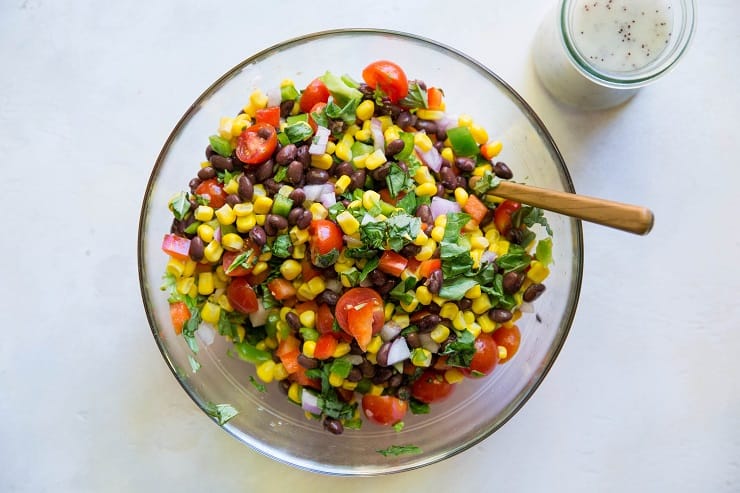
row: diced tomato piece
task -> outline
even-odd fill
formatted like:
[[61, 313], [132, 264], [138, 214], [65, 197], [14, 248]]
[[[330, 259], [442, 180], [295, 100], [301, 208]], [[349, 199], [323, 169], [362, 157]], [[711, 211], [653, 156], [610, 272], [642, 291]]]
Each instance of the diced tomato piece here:
[[400, 191], [395, 198], [391, 196], [390, 191], [386, 188], [379, 190], [380, 198], [385, 202], [395, 206], [398, 200], [400, 200], [405, 196], [406, 192]]
[[391, 102], [397, 102], [408, 94], [408, 81], [405, 73], [401, 67], [394, 63], [386, 60], [381, 60], [372, 63], [365, 68], [362, 73], [362, 78], [370, 87], [374, 89], [378, 87], [385, 92]]
[[315, 268], [308, 258], [304, 258], [301, 265], [302, 269], [302, 281], [307, 282], [313, 278], [320, 275], [320, 271]]
[[511, 327], [501, 326], [493, 332], [493, 338], [498, 346], [504, 346], [507, 350], [507, 356], [499, 361], [500, 363], [504, 363], [510, 360], [518, 351], [521, 341], [521, 335], [520, 331], [516, 325], [512, 325]]
[[297, 359], [300, 353], [300, 341], [295, 337], [291, 335], [281, 340], [275, 352], [275, 354], [281, 361], [287, 372], [291, 374], [297, 372], [300, 366], [298, 363]]
[[181, 260], [189, 260], [190, 239], [168, 233], [164, 235], [162, 246], [162, 250], [167, 254], [174, 258]]
[[[259, 254], [259, 252], [254, 250], [251, 254], [247, 256], [247, 260], [230, 271], [229, 272], [230, 267], [237, 258], [245, 252], [240, 252], [224, 251], [222, 258], [222, 266], [227, 276], [233, 277], [237, 277], [249, 275], [253, 268], [256, 258]], [[252, 283], [253, 286], [259, 284]], [[248, 268], [244, 266], [248, 266]]]
[[412, 257], [408, 259], [408, 263], [406, 267], [406, 270], [414, 275], [414, 277], [418, 277], [418, 270], [420, 266], [421, 262], [417, 260], [413, 257]]
[[472, 220], [477, 224], [480, 224], [483, 220], [488, 210], [487, 206], [476, 196], [471, 194], [468, 198], [463, 209], [466, 212], [470, 215]]
[[208, 198], [208, 205], [216, 210], [225, 204], [227, 195], [223, 189], [223, 185], [218, 182], [216, 178], [212, 178], [204, 181], [199, 184], [195, 191], [196, 195], [202, 196]]
[[325, 304], [321, 304], [318, 308], [316, 320], [316, 328], [319, 333], [324, 334], [329, 334], [333, 332], [334, 322], [334, 315], [330, 307]]
[[517, 202], [509, 200], [506, 200], [498, 205], [494, 211], [494, 223], [496, 227], [502, 235], [506, 235], [512, 227], [512, 214], [520, 208], [521, 204]]
[[285, 300], [292, 297], [296, 295], [296, 289], [291, 282], [283, 278], [275, 278], [268, 283], [268, 288], [273, 296], [278, 300]]
[[306, 374], [306, 369], [298, 364], [298, 369], [293, 373], [289, 376], [290, 380], [294, 381], [300, 385], [306, 387], [311, 387], [315, 389], [321, 389], [321, 381], [318, 379], [313, 379], [309, 378]]
[[295, 310], [299, 315], [307, 311], [312, 311], [315, 313], [319, 310], [317, 303], [314, 301], [308, 301], [297, 304], [295, 307]]
[[348, 326], [345, 330], [352, 335], [361, 349], [365, 351], [372, 338], [373, 315], [375, 307], [370, 303], [366, 303], [360, 308], [350, 308], [347, 313]]
[[237, 157], [241, 162], [252, 165], [258, 165], [267, 161], [272, 155], [277, 146], [277, 132], [274, 126], [263, 122], [257, 123], [245, 129], [238, 137], [236, 150], [235, 150]]
[[184, 302], [176, 302], [170, 304], [170, 314], [174, 330], [176, 334], [181, 334], [184, 326], [187, 321], [191, 318], [191, 314], [189, 309]]
[[437, 258], [435, 259], [429, 259], [421, 262], [417, 271], [420, 278], [427, 278], [435, 271], [441, 269], [441, 259]]
[[249, 314], [257, 311], [259, 307], [256, 294], [253, 288], [247, 281], [245, 277], [238, 277], [233, 279], [227, 288], [227, 297], [233, 308], [242, 313]]
[[255, 115], [255, 119], [256, 123], [266, 123], [271, 125], [277, 128], [280, 126], [280, 106], [275, 106], [256, 110]]
[[327, 359], [333, 356], [338, 344], [338, 340], [332, 335], [328, 333], [324, 333], [326, 334], [321, 334], [316, 342], [314, 353], [314, 358], [321, 360]]
[[371, 288], [360, 287], [347, 290], [339, 299], [335, 308], [335, 314], [337, 322], [342, 329], [348, 334], [353, 335], [349, 327], [348, 313], [356, 309], [367, 304], [373, 306], [372, 335], [377, 334], [382, 329], [385, 320], [383, 299], [378, 292]]
[[406, 268], [408, 261], [405, 257], [391, 250], [386, 250], [379, 260], [378, 269], [388, 274], [398, 277]]

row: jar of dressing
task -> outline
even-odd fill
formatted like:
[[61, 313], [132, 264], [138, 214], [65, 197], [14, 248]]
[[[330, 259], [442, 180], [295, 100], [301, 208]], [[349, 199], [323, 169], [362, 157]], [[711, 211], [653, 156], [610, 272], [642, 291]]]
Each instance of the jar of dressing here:
[[535, 38], [533, 49], [533, 58], [536, 72], [546, 89], [556, 98], [568, 104], [585, 109], [602, 109], [615, 106], [631, 98], [639, 88], [653, 82], [672, 68], [687, 49], [695, 28], [695, 0], [560, 0], [558, 4], [542, 23]]

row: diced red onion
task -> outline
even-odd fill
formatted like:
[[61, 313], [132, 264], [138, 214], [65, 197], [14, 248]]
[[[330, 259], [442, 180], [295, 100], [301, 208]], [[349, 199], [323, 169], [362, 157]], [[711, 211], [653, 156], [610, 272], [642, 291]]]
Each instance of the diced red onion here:
[[307, 200], [314, 202], [319, 201], [321, 196], [330, 192], [333, 193], [334, 191], [334, 186], [330, 184], [310, 184], [304, 186], [303, 189]]
[[382, 124], [380, 120], [376, 118], [372, 118], [370, 122], [370, 128], [373, 139], [373, 143], [375, 150], [385, 150], [385, 141], [382, 129]]
[[309, 154], [316, 155], [320, 155], [325, 153], [330, 133], [329, 129], [321, 126], [317, 126], [316, 132], [312, 140], [312, 142], [309, 148]]
[[450, 128], [454, 127], [457, 123], [457, 119], [447, 114], [445, 114], [442, 118], [436, 121], [437, 128], [445, 131]]
[[394, 340], [389, 349], [387, 359], [387, 365], [390, 366], [407, 359], [410, 357], [410, 351], [408, 346], [404, 337], [399, 337]]
[[520, 311], [523, 313], [533, 313], [534, 311], [534, 306], [532, 303], [528, 302], [523, 302], [520, 307]]
[[452, 201], [434, 196], [431, 201], [430, 207], [433, 218], [436, 219], [440, 215], [445, 215], [451, 213], [458, 213], [462, 210], [457, 202]]
[[322, 194], [319, 199], [320, 201], [327, 209], [336, 204], [336, 196], [333, 189], [330, 192]]
[[494, 262], [498, 255], [494, 252], [486, 250], [482, 255], [481, 258], [481, 262], [484, 263], [490, 263]]
[[258, 299], [257, 303], [258, 303], [258, 310], [249, 314], [249, 318], [252, 326], [257, 327], [261, 326], [265, 324], [267, 320], [267, 312], [265, 309], [261, 299]]
[[218, 242], [220, 243], [222, 239], [222, 235], [221, 228], [219, 227], [217, 227], [214, 232], [214, 239]]
[[314, 394], [304, 388], [301, 395], [301, 406], [304, 410], [314, 414], [320, 415], [322, 411], [318, 405], [318, 397]]
[[440, 154], [436, 148], [432, 146], [428, 151], [424, 152], [417, 146], [415, 146], [415, 149], [420, 158], [421, 158], [422, 162], [435, 172], [439, 172], [442, 162], [442, 158]]
[[381, 330], [380, 335], [382, 340], [386, 342], [392, 340], [398, 336], [402, 329], [400, 325], [392, 320], [385, 323]]
[[364, 360], [362, 356], [358, 354], [348, 354], [340, 358], [347, 361], [353, 365], [361, 365]]
[[325, 286], [327, 290], [337, 293], [340, 293], [343, 289], [343, 287], [341, 283], [338, 279], [327, 279], [325, 282]]
[[422, 333], [418, 335], [422, 348], [426, 349], [432, 353], [436, 353], [439, 351], [440, 345], [432, 339], [430, 333]]
[[210, 323], [205, 322], [201, 322], [198, 327], [195, 333], [202, 342], [207, 345], [211, 345], [214, 341], [215, 337], [215, 331], [213, 327]]

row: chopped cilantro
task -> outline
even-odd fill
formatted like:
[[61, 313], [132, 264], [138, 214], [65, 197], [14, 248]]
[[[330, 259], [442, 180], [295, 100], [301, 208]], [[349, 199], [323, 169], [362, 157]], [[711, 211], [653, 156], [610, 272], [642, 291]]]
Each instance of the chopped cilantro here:
[[371, 272], [376, 269], [379, 263], [379, 257], [373, 257], [366, 262], [365, 265], [359, 275], [358, 282], [363, 282]]
[[210, 402], [205, 405], [206, 411], [211, 417], [215, 418], [220, 425], [224, 425], [230, 420], [238, 414], [238, 411], [228, 404], [215, 404]]
[[292, 253], [292, 243], [289, 234], [281, 234], [275, 238], [271, 248], [273, 256], [283, 259], [290, 257]]
[[263, 393], [267, 391], [267, 390], [265, 385], [259, 382], [252, 376], [250, 376], [249, 379], [250, 383], [260, 392]]
[[497, 258], [496, 262], [501, 269], [506, 273], [513, 271], [520, 271], [526, 268], [530, 263], [531, 257], [524, 248], [515, 244], [511, 244], [507, 253]]
[[512, 222], [515, 227], [523, 225], [530, 228], [535, 224], [541, 224], [550, 236], [554, 235], [552, 231], [542, 209], [524, 205], [512, 214]]
[[397, 456], [405, 454], [418, 454], [423, 451], [417, 446], [413, 445], [392, 445], [385, 449], [375, 450], [377, 452], [386, 457], [389, 456]]
[[316, 255], [313, 261], [314, 265], [320, 268], [325, 268], [335, 264], [339, 257], [340, 253], [338, 249], [335, 248], [325, 254], [321, 255]]
[[391, 249], [398, 252], [407, 244], [413, 241], [418, 235], [421, 228], [421, 222], [420, 218], [404, 213], [399, 213], [388, 218], [385, 222], [388, 228], [388, 244]]
[[389, 172], [386, 178], [386, 183], [390, 194], [393, 198], [397, 197], [399, 193], [410, 190], [414, 187], [414, 184], [407, 172], [402, 169], [397, 163], [390, 163]]
[[303, 121], [298, 121], [285, 127], [284, 132], [290, 143], [295, 143], [302, 142], [310, 138], [314, 133], [312, 128], [307, 122]]
[[396, 206], [404, 210], [407, 214], [414, 215], [416, 212], [418, 206], [417, 202], [417, 198], [415, 193], [412, 189], [402, 198], [398, 200]]
[[409, 81], [408, 86], [408, 94], [399, 102], [403, 107], [410, 108], [428, 108], [428, 100], [427, 91], [421, 87], [417, 81]]
[[457, 339], [453, 342], [447, 344], [440, 353], [442, 355], [448, 355], [447, 364], [452, 366], [465, 367], [469, 367], [476, 350], [474, 345], [475, 337], [470, 331], [466, 330], [456, 331]]
[[191, 205], [188, 198], [188, 194], [184, 192], [181, 192], [170, 200], [169, 205], [170, 209], [173, 213], [174, 217], [179, 220], [185, 219], [185, 218], [190, 210]]
[[253, 255], [254, 251], [250, 249], [237, 255], [229, 266], [225, 271], [226, 275], [232, 272], [237, 268], [241, 266], [248, 269], [256, 262], [256, 256]]
[[399, 432], [403, 430], [404, 426], [404, 422], [403, 421], [399, 421], [393, 425], [393, 427], [394, 431]]
[[479, 180], [476, 181], [472, 187], [474, 193], [479, 196], [482, 196], [486, 194], [491, 190], [497, 187], [501, 180], [494, 174], [490, 171], [486, 170]]
[[429, 404], [423, 402], [412, 398], [409, 401], [409, 408], [412, 413], [416, 415], [421, 414], [427, 414], [430, 412], [430, 408]]

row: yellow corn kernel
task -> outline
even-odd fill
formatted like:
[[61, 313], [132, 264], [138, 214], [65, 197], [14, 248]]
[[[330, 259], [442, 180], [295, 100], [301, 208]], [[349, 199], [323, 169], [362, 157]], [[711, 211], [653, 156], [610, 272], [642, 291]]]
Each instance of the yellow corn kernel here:
[[380, 195], [376, 191], [372, 190], [367, 190], [363, 193], [362, 200], [362, 204], [365, 209], [369, 210], [376, 206], [380, 201]]
[[451, 369], [446, 370], [444, 374], [444, 378], [447, 382], [451, 384], [455, 384], [459, 383], [464, 380], [465, 376], [459, 369], [453, 368], [449, 368]]
[[285, 321], [286, 321], [287, 314], [294, 310], [291, 308], [286, 306], [281, 308], [279, 312], [280, 320]]
[[462, 126], [469, 127], [473, 124], [473, 120], [471, 116], [466, 114], [461, 114], [458, 118], [458, 126]]
[[244, 339], [246, 334], [246, 330], [244, 326], [242, 325], [238, 325], [237, 328], [237, 338], [238, 342], [243, 342]]
[[414, 144], [423, 152], [427, 152], [433, 147], [433, 143], [430, 138], [424, 131], [414, 133]]
[[427, 235], [422, 231], [419, 231], [419, 233], [414, 240], [413, 243], [414, 244], [418, 246], [422, 246], [427, 243], [428, 239]]
[[261, 90], [257, 89], [250, 94], [250, 102], [254, 107], [259, 108], [265, 108], [268, 103], [268, 98]]
[[307, 244], [303, 243], [302, 244], [294, 245], [292, 256], [295, 259], [301, 259], [305, 258], [306, 249], [306, 245]]
[[354, 218], [351, 213], [346, 210], [337, 215], [336, 220], [337, 223], [344, 232], [346, 234], [350, 235], [355, 233], [359, 230], [360, 224], [358, 220]]
[[461, 206], [459, 207], [465, 207], [466, 204], [469, 196], [468, 192], [463, 188], [461, 187], [457, 187], [454, 192], [455, 199], [458, 204]]
[[382, 395], [384, 388], [384, 387], [380, 385], [372, 384], [368, 392], [369, 395], [378, 396]]
[[299, 315], [299, 319], [303, 327], [311, 328], [315, 328], [316, 313], [312, 310], [306, 310]]
[[510, 244], [507, 240], [498, 239], [492, 246], [494, 252], [499, 256], [505, 255], [508, 251]]
[[184, 277], [177, 280], [175, 285], [177, 292], [184, 295], [189, 293], [191, 288], [194, 283], [194, 278], [190, 276]]
[[204, 249], [204, 255], [205, 259], [212, 263], [215, 263], [219, 261], [223, 252], [223, 248], [219, 242], [215, 240], [213, 240], [208, 243]]
[[237, 137], [242, 133], [244, 129], [251, 125], [251, 121], [249, 115], [245, 113], [243, 113], [236, 116], [233, 120], [231, 128], [231, 137]]
[[365, 167], [369, 170], [373, 170], [377, 169], [385, 163], [387, 162], [385, 154], [382, 149], [377, 149], [366, 158], [365, 163]]
[[199, 205], [196, 209], [194, 213], [195, 219], [199, 221], [204, 222], [210, 221], [213, 217], [214, 211], [212, 207], [205, 205]]
[[365, 167], [365, 162], [367, 159], [369, 155], [368, 153], [364, 153], [356, 156], [353, 156], [352, 162], [357, 169], [364, 169]]
[[391, 303], [386, 303], [384, 306], [384, 317], [385, 321], [390, 321], [393, 316], [393, 314], [395, 310], [395, 305]]
[[450, 163], [454, 162], [454, 154], [451, 148], [449, 147], [444, 147], [441, 152], [441, 156], [442, 158]]
[[384, 131], [384, 140], [389, 143], [400, 138], [400, 133], [402, 129], [395, 125], [391, 125], [386, 129]]
[[494, 331], [496, 327], [496, 324], [490, 318], [487, 314], [482, 314], [475, 320], [481, 328], [482, 332], [486, 333], [490, 333]]
[[416, 297], [421, 305], [429, 305], [432, 301], [432, 294], [426, 286], [422, 285], [416, 289]]
[[369, 129], [367, 130], [364, 129], [357, 131], [353, 136], [356, 141], [366, 142], [369, 141], [372, 135], [370, 130]]
[[237, 180], [233, 179], [231, 179], [224, 185], [223, 189], [225, 193], [230, 194], [236, 194], [238, 191], [238, 184]]
[[234, 213], [238, 217], [245, 217], [254, 212], [254, 205], [250, 202], [246, 202], [237, 204], [233, 208]]
[[309, 233], [307, 229], [301, 229], [297, 226], [293, 226], [289, 232], [290, 240], [291, 238], [291, 243], [295, 246], [303, 244], [307, 242], [309, 238]]
[[476, 269], [480, 267], [480, 263], [482, 258], [483, 250], [479, 249], [473, 249], [470, 251], [470, 255], [473, 260], [473, 268]]
[[444, 302], [440, 307], [440, 311], [439, 313], [440, 317], [451, 320], [459, 313], [459, 309], [455, 303], [449, 302]]
[[324, 170], [328, 170], [333, 164], [333, 159], [330, 154], [325, 153], [320, 155], [313, 155], [311, 158], [311, 163], [313, 167]]
[[227, 295], [225, 293], [218, 296], [217, 301], [219, 305], [222, 309], [226, 311], [231, 312], [233, 311], [233, 308], [229, 300]]
[[332, 141], [328, 141], [330, 142], [327, 142], [325, 152], [330, 155], [335, 153], [336, 145], [337, 144]]
[[442, 324], [438, 324], [430, 333], [430, 338], [437, 343], [440, 344], [446, 340], [450, 334], [449, 328]]
[[351, 161], [353, 157], [351, 151], [351, 142], [347, 143], [343, 138], [335, 147], [334, 155], [343, 161], [347, 161], [347, 162]]
[[289, 399], [295, 403], [300, 404], [301, 402], [302, 387], [298, 383], [294, 382], [290, 386], [288, 390], [288, 395]]
[[374, 354], [378, 352], [383, 343], [382, 339], [379, 335], [375, 335], [371, 340], [367, 347], [367, 353]]
[[330, 372], [329, 377], [329, 384], [334, 387], [341, 387], [344, 381], [344, 378], [338, 374], [334, 372]]
[[360, 130], [359, 126], [356, 124], [351, 124], [345, 131], [344, 138], [349, 138], [353, 137], [356, 133], [356, 132]]
[[431, 258], [434, 253], [436, 249], [436, 242], [430, 238], [421, 248], [419, 252], [415, 257], [416, 260], [421, 261], [427, 260]]
[[342, 388], [346, 390], [354, 391], [356, 388], [358, 384], [358, 382], [352, 382], [348, 380], [345, 380], [342, 385]]
[[501, 141], [493, 141], [488, 143], [483, 146], [482, 153], [489, 159], [495, 157], [501, 152], [503, 145]]
[[173, 258], [169, 258], [166, 268], [167, 272], [179, 278], [183, 274], [185, 267], [185, 262], [181, 260]]
[[373, 115], [375, 110], [375, 106], [373, 100], [366, 100], [359, 104], [356, 110], [356, 117], [360, 120], [367, 120], [371, 119]]
[[425, 166], [419, 166], [415, 172], [413, 177], [417, 184], [431, 183], [435, 185], [435, 179], [431, 174], [429, 168]]
[[345, 342], [340, 342], [335, 349], [334, 353], [332, 355], [333, 358], [339, 358], [349, 353], [351, 349], [350, 344]]
[[[200, 312], [202, 320], [209, 323], [214, 324], [218, 323], [220, 317], [221, 307], [218, 305], [207, 301], [202, 307]], [[200, 281], [199, 284], [200, 287]]]
[[415, 348], [412, 352], [410, 358], [411, 362], [414, 366], [421, 367], [430, 367], [431, 363], [432, 356], [430, 351], [424, 348]]
[[341, 274], [345, 274], [353, 270], [354, 268], [354, 264], [350, 263], [341, 262], [337, 262], [334, 267], [336, 272]]
[[417, 196], [432, 196], [436, 195], [437, 191], [437, 186], [433, 183], [424, 183], [416, 187], [415, 192]]
[[434, 222], [434, 226], [439, 227], [445, 228], [446, 226], [446, 222], [447, 218], [445, 214], [438, 215]]
[[202, 239], [204, 243], [208, 243], [212, 241], [214, 237], [214, 229], [210, 225], [206, 224], [202, 224], [197, 227], [197, 232], [198, 236]]
[[182, 274], [184, 276], [192, 276], [194, 273], [197, 266], [196, 262], [189, 258], [185, 260], [184, 267]]
[[225, 289], [228, 285], [228, 283], [227, 282], [220, 279], [216, 276], [214, 276], [213, 279], [215, 289], [217, 290], [221, 289], [221, 290]]
[[479, 336], [482, 331], [481, 326], [477, 323], [474, 321], [469, 324], [468, 325], [466, 329], [467, 330], [476, 338]]
[[482, 293], [479, 297], [475, 298], [472, 303], [471, 308], [474, 313], [479, 315], [485, 313], [493, 306], [487, 293]]
[[237, 234], [233, 233], [229, 233], [222, 236], [221, 243], [224, 249], [228, 250], [233, 252], [241, 250], [244, 244], [243, 238]]
[[406, 312], [411, 313], [416, 310], [420, 302], [417, 298], [413, 298], [409, 303], [406, 303], [402, 301], [401, 300], [400, 305]]
[[264, 226], [266, 219], [267, 214], [255, 214], [256, 224], [262, 226]]
[[507, 359], [508, 355], [508, 351], [506, 347], [504, 346], [497, 346], [499, 360], [503, 360]]
[[472, 311], [468, 310], [464, 310], [466, 311], [463, 311], [463, 318], [466, 324], [470, 325], [471, 324], [475, 322], [475, 315]]
[[262, 197], [267, 196], [267, 192], [263, 184], [255, 184], [253, 188], [253, 193], [254, 197]]
[[438, 242], [442, 241], [444, 237], [445, 229], [444, 227], [443, 227], [436, 226], [432, 228], [431, 234], [431, 238]]
[[475, 168], [472, 173], [475, 176], [482, 176], [487, 172], [492, 172], [492, 166], [489, 164], [483, 164], [485, 165], [480, 165]]
[[314, 219], [325, 219], [328, 215], [328, 210], [321, 204], [317, 202], [310, 205], [309, 210], [311, 212]]
[[416, 114], [420, 119], [427, 120], [431, 120], [435, 121], [443, 118], [445, 114], [443, 111], [420, 108], [418, 109]]
[[500, 235], [498, 231], [494, 226], [485, 233], [485, 237], [489, 242], [489, 247], [493, 246], [494, 243], [499, 240]]
[[279, 381], [286, 379], [289, 375], [289, 374], [282, 363], [277, 363], [274, 367], [272, 372], [274, 380]]
[[218, 131], [219, 136], [225, 139], [229, 139], [233, 136], [231, 134], [231, 130], [233, 123], [233, 118], [229, 117], [222, 117], [219, 122]]
[[213, 280], [213, 276], [211, 272], [204, 272], [198, 275], [198, 293], [202, 295], [210, 295], [215, 289]]
[[259, 261], [268, 262], [272, 257], [272, 253], [270, 252], [264, 252], [266, 253], [262, 253], [258, 258]]
[[479, 249], [484, 250], [489, 247], [489, 241], [482, 235], [473, 235], [470, 239], [470, 243], [471, 249]]
[[549, 269], [545, 265], [540, 262], [535, 260], [530, 264], [530, 268], [527, 273], [527, 277], [534, 283], [541, 283], [548, 277], [549, 273]]
[[281, 264], [280, 268], [280, 272], [284, 278], [290, 281], [294, 280], [301, 274], [302, 270], [301, 264], [296, 261], [292, 259], [287, 259]]
[[410, 317], [407, 313], [399, 312], [399, 313], [392, 316], [392, 320], [399, 325], [402, 329], [407, 328], [410, 324]]
[[464, 313], [461, 309], [452, 319], [452, 323], [453, 327], [457, 330], [463, 330], [466, 328], [466, 324], [464, 316]]
[[260, 261], [255, 264], [252, 271], [253, 274], [256, 275], [260, 274], [266, 271], [269, 267], [267, 263], [263, 261]]
[[249, 213], [248, 215], [242, 216], [237, 216], [236, 223], [237, 231], [244, 233], [251, 231], [255, 227], [257, 223], [256, 216], [254, 213]]
[[488, 140], [488, 133], [484, 128], [477, 124], [471, 124], [470, 131], [472, 136], [477, 144], [481, 145], [485, 144]]
[[324, 291], [326, 287], [323, 277], [318, 276], [313, 278], [307, 283], [311, 292], [317, 295]]
[[381, 130], [384, 132], [391, 126], [393, 125], [393, 121], [391, 117], [388, 115], [382, 115], [384, 116], [379, 116], [378, 119], [380, 121], [381, 125]]
[[187, 293], [191, 298], [195, 298], [198, 294], [198, 292], [197, 283], [194, 282], [189, 293]]
[[268, 360], [260, 364], [256, 367], [256, 374], [259, 379], [266, 383], [272, 382], [274, 378], [274, 371], [276, 363], [272, 360]]
[[253, 202], [254, 206], [254, 212], [257, 214], [268, 214], [271, 210], [273, 204], [273, 200], [266, 196], [261, 196], [256, 198], [255, 198]]
[[303, 343], [302, 352], [304, 355], [310, 358], [313, 358], [314, 356], [315, 349], [316, 345], [315, 341], [308, 340]]
[[335, 186], [335, 193], [339, 195], [344, 193], [349, 185], [351, 184], [351, 178], [347, 175], [343, 175], [336, 181]]

